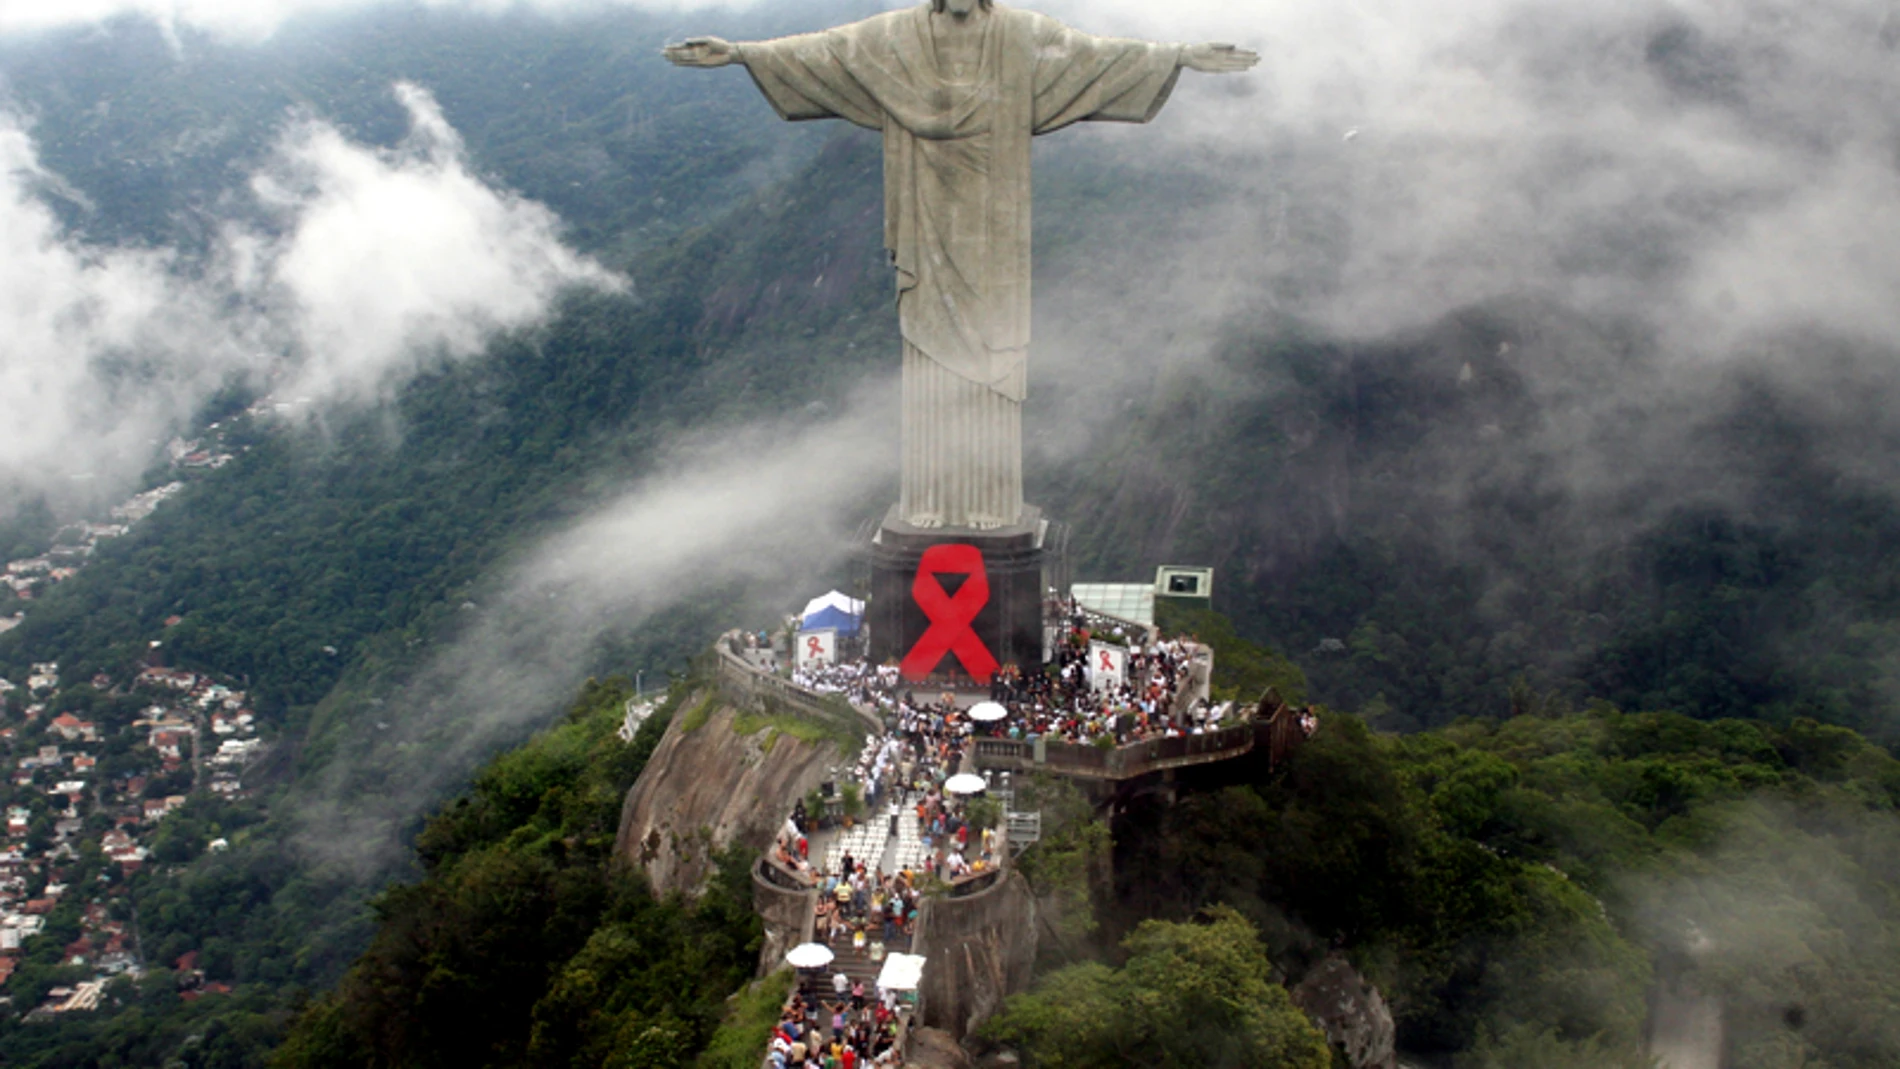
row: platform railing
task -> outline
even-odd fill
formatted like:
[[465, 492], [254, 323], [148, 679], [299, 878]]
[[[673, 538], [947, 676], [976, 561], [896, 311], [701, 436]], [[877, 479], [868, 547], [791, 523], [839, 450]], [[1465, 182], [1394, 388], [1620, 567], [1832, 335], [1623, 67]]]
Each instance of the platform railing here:
[[883, 725], [877, 716], [856, 706], [837, 695], [824, 695], [754, 666], [730, 650], [726, 639], [722, 638], [714, 647], [718, 683], [729, 699], [754, 711], [768, 713], [783, 711], [823, 720], [836, 720], [846, 709], [872, 731], [883, 731]]
[[977, 769], [1008, 771], [1046, 771], [1082, 778], [1114, 780], [1129, 779], [1157, 771], [1202, 764], [1247, 754], [1255, 747], [1256, 725], [1250, 720], [1201, 734], [1156, 738], [1113, 748], [1095, 745], [1043, 740], [1033, 741], [991, 738], [975, 738], [972, 749]]
[[985, 871], [949, 881], [945, 896], [954, 899], [965, 898], [983, 892], [994, 886], [1006, 874], [1006, 868], [1001, 862], [1001, 857], [1007, 856], [1007, 849], [999, 853], [999, 863]]
[[810, 891], [816, 886], [815, 882], [787, 868], [768, 855], [760, 857], [757, 870], [759, 877], [769, 884], [784, 890], [795, 892]]

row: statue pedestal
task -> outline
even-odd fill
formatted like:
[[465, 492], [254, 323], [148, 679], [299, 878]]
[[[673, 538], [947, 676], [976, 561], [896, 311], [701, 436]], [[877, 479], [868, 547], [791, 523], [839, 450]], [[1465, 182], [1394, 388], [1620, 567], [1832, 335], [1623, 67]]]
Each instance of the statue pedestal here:
[[1028, 671], [1044, 663], [1043, 603], [1049, 584], [1060, 581], [1059, 568], [1064, 529], [1042, 518], [1039, 509], [1028, 506], [1018, 524], [1000, 529], [922, 528], [903, 522], [894, 506], [866, 545], [871, 567], [871, 595], [867, 611], [870, 659], [873, 663], [900, 662], [907, 682], [952, 685], [985, 684], [998, 667], [1012, 663]]

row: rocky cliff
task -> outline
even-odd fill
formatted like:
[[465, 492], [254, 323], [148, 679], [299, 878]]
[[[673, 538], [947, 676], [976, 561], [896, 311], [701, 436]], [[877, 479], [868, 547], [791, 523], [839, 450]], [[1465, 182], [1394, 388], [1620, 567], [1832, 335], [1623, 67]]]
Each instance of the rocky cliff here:
[[752, 715], [726, 702], [711, 687], [674, 720], [624, 803], [615, 851], [645, 869], [657, 894], [697, 892], [711, 873], [714, 856], [736, 842], [754, 851], [764, 850], [797, 801], [825, 780], [828, 771], [845, 761], [850, 741], [816, 731], [800, 730], [783, 719]]
[[1380, 991], [1363, 978], [1342, 955], [1332, 954], [1319, 964], [1292, 990], [1293, 1001], [1317, 1021], [1333, 1045], [1341, 1050], [1352, 1069], [1398, 1069], [1395, 1050], [1396, 1030], [1394, 1019]]
[[921, 905], [913, 950], [929, 959], [918, 994], [917, 1022], [924, 1027], [941, 1029], [960, 1040], [1001, 1008], [1006, 996], [1027, 989], [1033, 976], [1037, 939], [1034, 898], [1021, 874], [1013, 871], [987, 889], [963, 898], [927, 897]]

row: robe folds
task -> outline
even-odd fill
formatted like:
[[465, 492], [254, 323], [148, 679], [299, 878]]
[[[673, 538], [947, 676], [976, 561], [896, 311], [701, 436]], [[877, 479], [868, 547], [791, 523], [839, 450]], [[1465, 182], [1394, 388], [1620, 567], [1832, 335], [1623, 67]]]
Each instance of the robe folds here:
[[1182, 46], [1090, 36], [1037, 13], [994, 6], [985, 20], [981, 65], [973, 80], [957, 85], [939, 70], [928, 3], [825, 31], [742, 45], [742, 60], [776, 111], [788, 121], [838, 117], [884, 134], [886, 244], [898, 273], [900, 316], [905, 339], [952, 372], [1020, 400], [1030, 329], [1031, 138], [1084, 120], [1146, 123], [1163, 107], [1179, 76]]
[[1015, 523], [1022, 508], [1020, 407], [1025, 395], [1031, 316], [1031, 138], [1082, 121], [1149, 122], [1165, 104], [1179, 76], [1183, 46], [1088, 35], [1037, 13], [993, 6], [983, 18], [980, 58], [975, 72], [959, 80], [940, 67], [929, 3], [833, 29], [740, 46], [739, 57], [779, 115], [786, 120], [841, 118], [883, 134], [886, 245], [896, 270], [900, 324], [904, 341], [904, 443], [901, 511], [907, 520], [932, 525], [994, 527]]

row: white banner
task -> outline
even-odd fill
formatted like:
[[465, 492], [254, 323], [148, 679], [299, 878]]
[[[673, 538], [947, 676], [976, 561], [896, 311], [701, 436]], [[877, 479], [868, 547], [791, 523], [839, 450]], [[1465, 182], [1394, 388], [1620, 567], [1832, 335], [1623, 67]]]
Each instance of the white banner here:
[[1089, 651], [1089, 678], [1092, 689], [1102, 690], [1125, 683], [1128, 653], [1127, 649], [1098, 642], [1092, 642]]
[[836, 631], [832, 629], [799, 632], [795, 638], [796, 664], [801, 668], [833, 665], [836, 658]]

